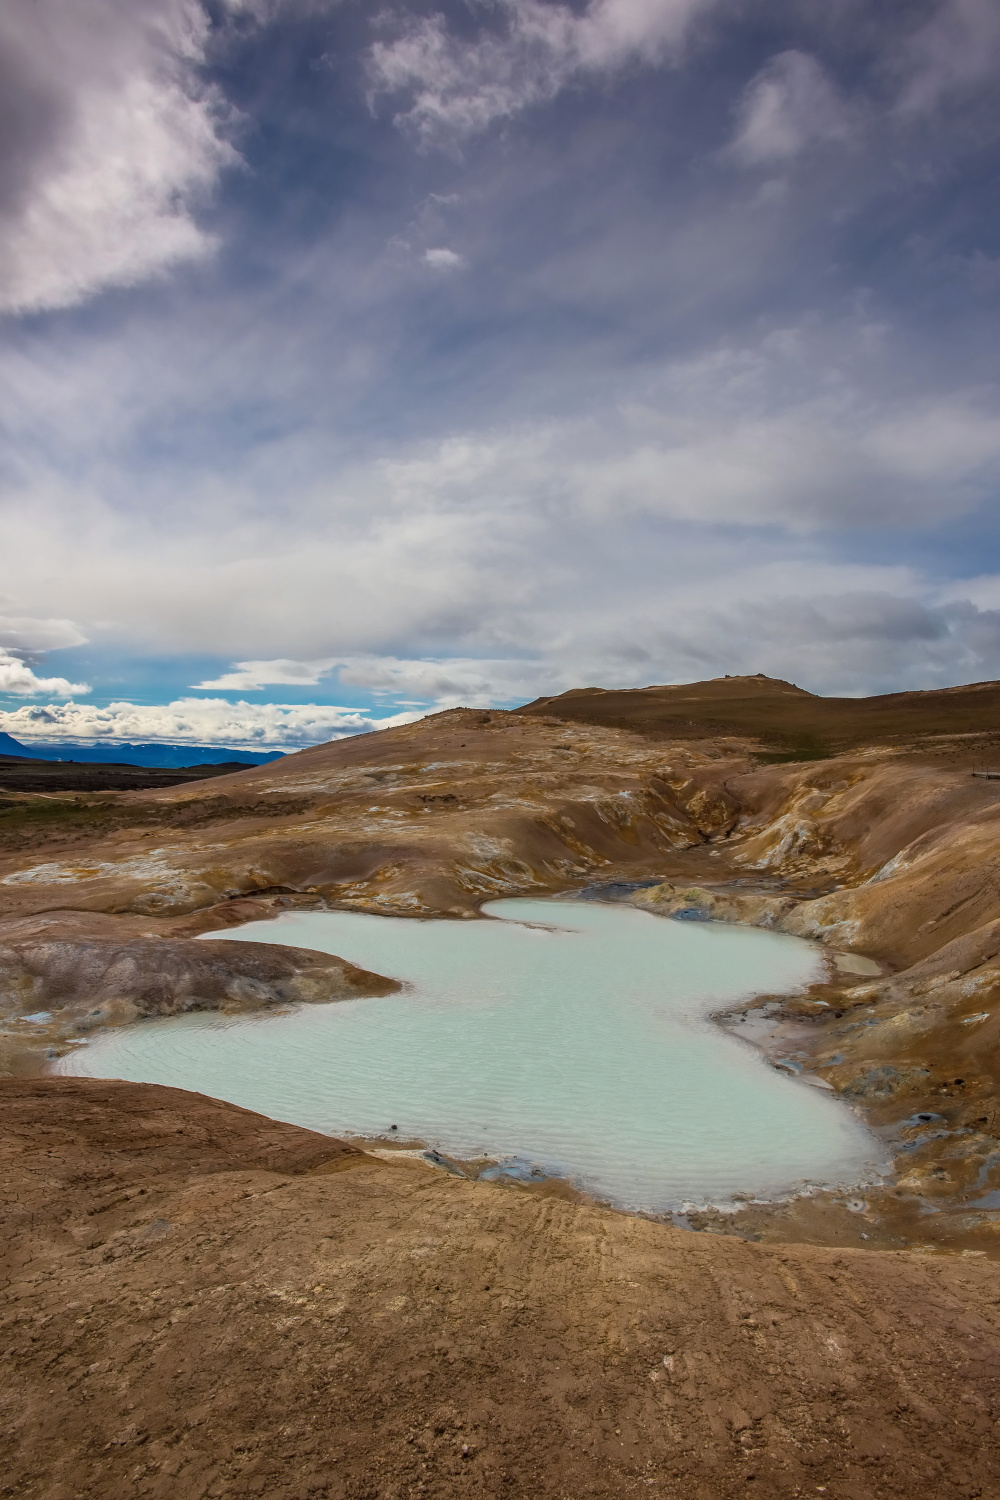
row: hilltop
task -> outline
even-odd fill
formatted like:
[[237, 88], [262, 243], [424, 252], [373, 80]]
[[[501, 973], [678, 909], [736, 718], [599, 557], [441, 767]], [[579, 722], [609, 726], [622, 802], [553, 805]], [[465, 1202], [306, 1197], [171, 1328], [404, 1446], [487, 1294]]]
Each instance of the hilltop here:
[[589, 687], [535, 700], [519, 710], [523, 715], [552, 717], [569, 722], [624, 728], [647, 734], [699, 739], [707, 734], [752, 736], [766, 752], [791, 759], [814, 758], [870, 744], [933, 751], [935, 739], [968, 736], [970, 744], [947, 748], [951, 754], [1000, 755], [1000, 683], [993, 681], [955, 687], [854, 698], [820, 697], [785, 681], [760, 675], [719, 678], [697, 683], [618, 690]]

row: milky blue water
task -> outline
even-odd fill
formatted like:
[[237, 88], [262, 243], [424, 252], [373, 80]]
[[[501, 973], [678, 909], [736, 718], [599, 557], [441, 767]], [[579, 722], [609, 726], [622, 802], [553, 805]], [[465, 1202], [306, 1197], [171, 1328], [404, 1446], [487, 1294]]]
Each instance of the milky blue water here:
[[387, 1135], [391, 1127], [458, 1157], [516, 1158], [620, 1206], [659, 1212], [688, 1203], [726, 1202], [735, 1194], [776, 1197], [810, 1183], [856, 1183], [878, 1154], [873, 1139], [842, 1101], [769, 1068], [757, 1052], [709, 1021], [710, 1012], [759, 992], [791, 992], [822, 976], [817, 950], [801, 940], [756, 929], [668, 920], [620, 904], [520, 899], [491, 902], [488, 921], [421, 921], [347, 912], [295, 913], [210, 936], [233, 941], [278, 942], [337, 954], [361, 966], [408, 982], [402, 994], [237, 1017], [204, 1013], [110, 1030], [60, 1062], [58, 1071], [173, 1085], [225, 1099], [271, 1116], [332, 1134]]

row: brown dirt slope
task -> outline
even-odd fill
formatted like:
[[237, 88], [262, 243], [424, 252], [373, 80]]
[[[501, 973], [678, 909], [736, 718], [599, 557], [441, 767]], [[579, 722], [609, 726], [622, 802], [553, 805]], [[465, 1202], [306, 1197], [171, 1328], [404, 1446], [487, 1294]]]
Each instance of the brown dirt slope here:
[[269, 1500], [395, 1500], [473, 1495], [529, 1500], [640, 1495], [685, 1500], [828, 1495], [833, 1500], [967, 1500], [1000, 1494], [1000, 1273], [985, 1259], [760, 1246], [682, 1231], [583, 1205], [375, 1161], [333, 1141], [177, 1090], [76, 1080], [28, 1080], [0, 1083], [4, 1209], [3, 1369], [4, 1494], [40, 1500], [269, 1496]]
[[99, 812], [67, 802], [65, 817], [47, 823], [25, 840], [12, 824], [6, 849], [0, 845], [0, 919], [71, 910], [173, 920], [239, 898], [318, 899], [408, 915], [474, 915], [484, 899], [517, 891], [564, 889], [598, 872], [626, 866], [660, 872], [666, 852], [696, 849], [722, 816], [714, 790], [703, 813], [678, 801], [665, 775], [685, 784], [704, 770], [737, 772], [749, 766], [744, 742], [671, 750], [617, 730], [584, 730], [503, 713], [456, 710], [401, 728], [326, 745], [199, 787], [126, 795]]
[[538, 699], [518, 711], [526, 715], [555, 717], [570, 722], [632, 729], [643, 733], [679, 737], [702, 737], [707, 733], [750, 735], [778, 752], [820, 754], [874, 744], [898, 744], [966, 734], [977, 736], [981, 753], [1000, 748], [1000, 682], [986, 682], [951, 688], [855, 698], [818, 697], [790, 683], [760, 676], [728, 677], [692, 684], [660, 686], [632, 690], [576, 689], [554, 697]]

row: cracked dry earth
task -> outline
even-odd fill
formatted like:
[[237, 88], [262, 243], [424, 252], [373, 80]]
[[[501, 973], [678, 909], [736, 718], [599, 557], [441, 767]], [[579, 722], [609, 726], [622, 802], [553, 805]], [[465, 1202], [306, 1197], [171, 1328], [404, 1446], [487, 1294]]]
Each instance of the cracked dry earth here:
[[576, 1202], [376, 1160], [335, 1141], [176, 1089], [46, 1078], [0, 1082], [4, 1118], [3, 1495], [52, 1500], [118, 1496], [377, 1500], [484, 1495], [533, 1500], [635, 1495], [690, 1500], [825, 1495], [841, 1500], [1000, 1495], [999, 1408], [1000, 1277], [987, 1260], [957, 1256], [765, 1245], [690, 1233]]

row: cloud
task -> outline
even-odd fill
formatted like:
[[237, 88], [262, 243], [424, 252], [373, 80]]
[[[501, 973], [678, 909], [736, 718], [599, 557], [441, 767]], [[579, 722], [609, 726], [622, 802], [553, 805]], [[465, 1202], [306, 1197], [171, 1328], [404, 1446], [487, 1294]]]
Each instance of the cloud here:
[[553, 680], [551, 665], [518, 657], [497, 659], [452, 657], [419, 659], [372, 655], [359, 655], [308, 662], [285, 660], [234, 663], [234, 670], [215, 679], [197, 684], [199, 688], [235, 691], [259, 690], [270, 686], [317, 685], [323, 677], [335, 675], [340, 686], [359, 687], [379, 695], [436, 705], [440, 708], [462, 705], [477, 706], [503, 702], [546, 690]]
[[441, 271], [452, 271], [461, 268], [464, 264], [463, 257], [449, 248], [439, 247], [425, 250], [422, 257], [423, 261], [433, 269]]
[[533, 660], [522, 657], [491, 659], [471, 658], [407, 659], [371, 656], [349, 659], [343, 663], [338, 675], [342, 684], [434, 704], [438, 709], [459, 706], [484, 706], [521, 700], [554, 690], [552, 684], [563, 680], [563, 672], [550, 660]]
[[578, 465], [572, 476], [582, 501], [601, 509], [618, 508], [680, 519], [754, 527], [775, 524], [803, 530], [830, 529], [837, 531], [928, 523], [940, 515], [945, 494], [951, 513], [970, 513], [988, 497], [1000, 471], [1000, 422], [971, 395], [921, 401], [895, 414], [842, 397], [816, 398], [772, 412], [732, 414], [729, 419], [677, 421], [676, 414], [650, 415], [647, 442], [634, 432], [632, 444], [592, 465]]
[[[842, 567], [818, 579], [824, 548], [856, 553], [858, 536], [891, 530], [899, 548], [927, 529], [987, 505], [1000, 476], [1000, 425], [987, 390], [902, 390], [891, 335], [862, 318], [839, 323], [813, 318], [626, 376], [601, 378], [598, 402], [572, 402], [568, 415], [474, 426], [442, 438], [344, 458], [289, 441], [262, 474], [238, 457], [224, 476], [179, 476], [180, 499], [162, 490], [161, 460], [143, 477], [144, 511], [114, 506], [81, 484], [57, 483], [45, 471], [11, 496], [0, 518], [0, 553], [19, 559], [19, 586], [38, 611], [70, 613], [107, 651], [211, 653], [235, 664], [197, 683], [201, 691], [247, 694], [271, 687], [340, 683], [426, 702], [509, 700], [631, 669], [627, 650], [647, 648], [649, 600], [669, 597], [681, 611], [696, 611], [706, 594], [719, 601], [797, 592], [788, 570], [805, 570], [819, 593], [870, 591], [873, 578]], [[687, 645], [657, 656], [657, 673], [698, 672]], [[766, 557], [785, 569], [749, 586], [744, 570]], [[609, 620], [606, 643], [597, 646], [591, 617]], [[712, 662], [728, 671], [721, 646]]]
[[0, 646], [0, 694], [16, 696], [35, 696], [46, 694], [68, 697], [75, 694], [91, 692], [90, 687], [84, 683], [72, 683], [62, 677], [41, 678], [27, 665], [4, 648]]
[[1000, 610], [981, 610], [965, 599], [939, 603], [928, 592], [907, 596], [874, 589], [846, 590], [833, 594], [780, 594], [734, 601], [718, 609], [697, 609], [671, 626], [651, 629], [646, 639], [680, 663], [686, 655], [694, 675], [762, 671], [823, 693], [846, 694], [925, 688], [1000, 677]]
[[335, 658], [322, 659], [318, 661], [304, 662], [281, 658], [272, 660], [235, 662], [233, 670], [216, 678], [192, 685], [198, 688], [232, 691], [250, 691], [276, 685], [291, 685], [312, 686], [318, 684], [322, 677], [328, 674], [337, 663]]
[[254, 662], [281, 660], [310, 664], [334, 655], [398, 651], [401, 640], [428, 651], [438, 639], [475, 636], [481, 625], [544, 583], [547, 565], [541, 560], [530, 578], [521, 577], [524, 541], [536, 530], [531, 516], [506, 516], [459, 484], [453, 499], [407, 498], [401, 482], [375, 463], [287, 495], [271, 514], [255, 510], [253, 496], [236, 481], [231, 489], [220, 486], [193, 517], [181, 521], [152, 507], [144, 516], [121, 514], [102, 502], [68, 506], [62, 493], [33, 495], [33, 504], [12, 503], [0, 515], [0, 552], [23, 557], [22, 582], [41, 601], [56, 597], [83, 620], [98, 622], [101, 642], [128, 643], [132, 652], [185, 650]]
[[[966, 0], [871, 10], [724, 6], [709, 0], [529, 0], [380, 7], [250, 0], [238, 21], [206, 23], [198, 0], [13, 0], [0, 16], [8, 72], [0, 80], [0, 243], [17, 244], [55, 184], [118, 164], [155, 254], [139, 272], [114, 260], [147, 242], [104, 191], [84, 196], [20, 264], [37, 297], [71, 300], [180, 263], [161, 250], [164, 218], [220, 250], [210, 270], [63, 316], [21, 319], [0, 352], [0, 555], [16, 560], [18, 596], [1, 599], [0, 643], [42, 680], [34, 653], [89, 636], [103, 672], [99, 698], [171, 696], [194, 675], [189, 660], [221, 662], [191, 696], [506, 702], [586, 681], [634, 683], [762, 668], [847, 690], [942, 671], [986, 676], [993, 648], [988, 600], [962, 615], [962, 574], [994, 567], [1000, 452], [984, 99], [974, 47], [989, 55], [990, 15]], [[238, 135], [246, 166], [232, 175], [228, 108], [204, 84], [211, 73], [248, 112]], [[897, 103], [936, 57], [931, 26], [947, 31], [924, 116]], [[420, 142], [464, 147], [429, 156], [366, 106], [370, 83]], [[852, 636], [833, 603], [842, 594], [864, 627]], [[939, 585], [957, 578], [946, 616]], [[145, 655], [148, 680], [125, 689]]]
[[[641, 588], [631, 608], [581, 608], [575, 621], [560, 610], [538, 625], [550, 638], [534, 656], [424, 659], [368, 656], [341, 662], [339, 682], [399, 698], [405, 693], [432, 707], [508, 705], [586, 685], [629, 687], [761, 671], [822, 693], [892, 692], [1000, 677], [1000, 607], [980, 607], [966, 598], [942, 598], [904, 570], [799, 564], [783, 569], [773, 566], [720, 578], [710, 596], [696, 579], [654, 600]], [[184, 698], [161, 706], [116, 702], [103, 709], [74, 703], [0, 710], [0, 728], [23, 742], [208, 744], [240, 749], [292, 749], [418, 720], [424, 709], [415, 705], [390, 713], [326, 705], [251, 704], [215, 698]], [[1000, 579], [979, 580], [979, 593], [1000, 602]]]
[[494, 12], [500, 24], [467, 39], [450, 32], [443, 14], [411, 18], [398, 11], [385, 18], [393, 33], [391, 40], [374, 43], [368, 62], [375, 92], [408, 95], [410, 103], [395, 119], [425, 141], [480, 132], [493, 122], [555, 97], [577, 74], [604, 74], [635, 62], [654, 64], [678, 57], [695, 19], [714, 6], [716, 0], [590, 0], [581, 11], [547, 0], [501, 0]]
[[0, 176], [0, 311], [22, 313], [71, 306], [110, 286], [130, 286], [211, 251], [215, 240], [196, 222], [195, 207], [214, 186], [222, 169], [238, 160], [228, 137], [227, 112], [220, 95], [201, 81], [210, 25], [200, 0], [92, 0], [83, 8], [58, 0], [8, 0], [0, 15], [0, 81], [9, 88], [0, 127], [8, 167]]
[[762, 671], [819, 693], [851, 696], [1000, 678], [1000, 608], [979, 608], [967, 599], [941, 600], [925, 581], [913, 577], [878, 578], [878, 570], [833, 569], [805, 564], [784, 571], [764, 569], [757, 575], [721, 577], [714, 593], [698, 585], [669, 592], [658, 609], [646, 596], [616, 618], [598, 622], [579, 621], [574, 635], [546, 655], [551, 687], [534, 675], [525, 682], [524, 698], [583, 685], [632, 687]]
[[27, 616], [0, 615], [0, 640], [7, 649], [36, 652], [73, 647], [86, 643], [87, 637], [73, 621], [65, 619], [43, 619]]
[[313, 704], [300, 705], [231, 703], [224, 699], [182, 699], [163, 705], [148, 706], [119, 701], [103, 708], [74, 704], [0, 711], [0, 729], [21, 741], [124, 742], [217, 745], [238, 749], [294, 749], [362, 732], [413, 722], [421, 714], [407, 711], [378, 718], [360, 710]]
[[808, 321], [741, 346], [734, 343], [668, 365], [622, 387], [602, 412], [453, 437], [383, 466], [386, 479], [401, 503], [450, 507], [474, 500], [504, 510], [515, 495], [533, 503], [536, 515], [598, 518], [650, 516], [695, 523], [835, 532], [928, 524], [943, 512], [968, 514], [989, 499], [1000, 479], [1000, 423], [992, 389], [896, 394], [878, 389], [886, 370], [881, 330], [863, 324], [849, 329]]
[[936, 109], [949, 99], [967, 99], [982, 89], [995, 86], [1000, 68], [1000, 11], [993, 0], [940, 0], [933, 13], [905, 42], [894, 61], [893, 70], [902, 81], [896, 108], [902, 117], [917, 115]]
[[734, 157], [747, 165], [768, 166], [788, 161], [810, 147], [822, 143], [847, 141], [852, 133], [851, 114], [815, 58], [793, 48], [774, 56], [747, 86], [738, 113], [738, 128], [729, 150]]
[[982, 606], [954, 593], [946, 598], [909, 570], [801, 562], [720, 572], [709, 591], [698, 577], [657, 592], [637, 578], [634, 599], [625, 605], [616, 597], [608, 608], [595, 587], [592, 607], [579, 606], [573, 615], [562, 600], [538, 610], [528, 631], [536, 649], [494, 658], [447, 657], [422, 659], [369, 655], [343, 659], [336, 676], [340, 685], [387, 696], [398, 705], [434, 707], [514, 705], [583, 685], [638, 687], [654, 682], [679, 682], [732, 673], [765, 671], [818, 692], [856, 694], [1000, 677], [1000, 578], [979, 580]]

